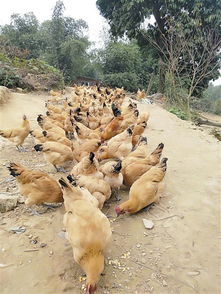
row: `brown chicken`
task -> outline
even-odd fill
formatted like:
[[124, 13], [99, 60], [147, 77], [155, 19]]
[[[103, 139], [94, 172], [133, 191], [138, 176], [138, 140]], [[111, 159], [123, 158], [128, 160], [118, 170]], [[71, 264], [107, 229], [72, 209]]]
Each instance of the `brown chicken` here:
[[129, 194], [129, 200], [120, 204], [119, 206], [115, 208], [117, 215], [124, 214], [122, 213], [128, 212], [132, 214], [137, 212], [143, 208], [155, 202], [159, 202], [160, 191], [162, 193], [161, 183], [165, 175], [167, 167], [167, 158], [163, 158], [159, 166], [154, 166], [148, 171], [144, 174], [131, 186]]
[[43, 131], [42, 133], [44, 137], [45, 137], [48, 142], [51, 141], [60, 143], [69, 147], [70, 148], [72, 148], [72, 141], [71, 141], [67, 138], [59, 133], [58, 133], [51, 131]]
[[71, 148], [68, 147], [60, 143], [53, 142], [51, 141], [52, 142], [47, 142], [42, 144], [38, 144], [34, 146], [34, 149], [38, 152], [42, 151], [46, 160], [52, 164], [58, 172], [60, 171], [65, 172], [67, 171], [63, 168], [69, 163], [73, 161], [73, 154]]
[[163, 148], [164, 148], [164, 144], [160, 143], [156, 149], [148, 156], [146, 158], [142, 158], [132, 157], [129, 159], [129, 163], [125, 164], [123, 160], [123, 165], [122, 172], [124, 180], [124, 184], [127, 186], [130, 186], [139, 178], [153, 166], [159, 163]]
[[19, 188], [21, 194], [27, 198], [25, 201], [26, 206], [29, 207], [35, 204], [49, 203], [58, 202], [63, 202], [62, 192], [56, 180], [47, 174], [41, 171], [29, 170], [18, 164], [14, 163], [10, 163], [9, 170], [11, 175], [16, 178]]
[[96, 290], [101, 274], [104, 268], [104, 251], [110, 240], [112, 234], [109, 220], [107, 218], [102, 212], [87, 200], [75, 196], [70, 187], [69, 184], [62, 179], [60, 182], [62, 186], [67, 209], [63, 219], [63, 222], [66, 229], [66, 238], [70, 241], [73, 251], [74, 261], [79, 264], [82, 269], [86, 274], [87, 278], [86, 283], [86, 294], [93, 294]]
[[145, 122], [137, 123], [135, 126], [133, 130], [132, 140], [132, 144], [134, 148], [137, 144], [147, 125], [148, 124], [144, 121]]
[[93, 176], [98, 178], [103, 179], [103, 175], [102, 172], [99, 171], [99, 165], [94, 153], [92, 152], [90, 152], [90, 154], [85, 156], [76, 166], [75, 165], [70, 173], [76, 176], [81, 175], [88, 175]]
[[53, 132], [58, 133], [61, 135], [65, 136], [65, 130], [57, 125], [51, 120], [46, 117], [43, 116], [43, 115], [38, 115], [37, 120], [37, 121], [40, 127], [44, 130], [49, 131], [49, 130]]
[[142, 91], [139, 89], [138, 88], [137, 95], [137, 99], [139, 99], [140, 100], [145, 98], [146, 94], [144, 88]]
[[119, 199], [119, 195], [118, 197], [120, 187], [122, 186], [123, 182], [123, 176], [121, 172], [122, 166], [121, 161], [115, 162], [117, 161], [111, 161], [104, 164], [100, 167], [100, 171], [104, 174], [104, 179], [110, 186], [112, 190], [112, 196], [113, 194], [118, 201]]
[[45, 132], [47, 131], [43, 131], [41, 130], [36, 129], [31, 131], [30, 130], [30, 134], [33, 138], [34, 137], [36, 144], [40, 143], [44, 143], [48, 140], [47, 139], [44, 134], [44, 132]]
[[101, 138], [103, 141], [108, 140], [118, 134], [119, 134], [120, 130], [120, 127], [123, 120], [123, 117], [121, 115], [121, 111], [117, 108], [112, 105], [112, 109], [114, 116], [114, 117], [108, 124], [105, 128], [101, 135]]
[[136, 162], [137, 159], [143, 159], [147, 157], [148, 156], [147, 139], [148, 138], [144, 137], [141, 136], [139, 140], [138, 145], [136, 149], [130, 153], [128, 155], [123, 161], [123, 169], [129, 165], [130, 164]]
[[24, 151], [24, 149], [22, 145], [25, 139], [29, 134], [30, 130], [30, 125], [28, 120], [27, 119], [26, 114], [25, 116], [24, 114], [23, 119], [21, 126], [17, 128], [4, 130], [0, 130], [0, 135], [5, 138], [9, 140], [15, 144], [18, 151]]
[[123, 120], [120, 127], [120, 130], [123, 131], [127, 128], [130, 127], [130, 126], [135, 124], [139, 115], [139, 111], [136, 109], [135, 109], [132, 114], [125, 118]]
[[103, 206], [105, 201], [109, 199], [111, 195], [111, 190], [110, 186], [107, 182], [102, 179], [98, 178], [94, 176], [88, 175], [87, 176], [83, 175], [82, 175], [75, 177], [75, 175], [72, 175], [74, 179], [78, 185], [87, 189], [99, 202], [99, 207], [101, 210]]
[[102, 146], [98, 149], [97, 156], [99, 160], [102, 160], [110, 158], [117, 158], [121, 160], [122, 160], [131, 152], [132, 148], [132, 134], [133, 132], [131, 128], [128, 128], [128, 129], [121, 133], [113, 137], [108, 141], [107, 146]]

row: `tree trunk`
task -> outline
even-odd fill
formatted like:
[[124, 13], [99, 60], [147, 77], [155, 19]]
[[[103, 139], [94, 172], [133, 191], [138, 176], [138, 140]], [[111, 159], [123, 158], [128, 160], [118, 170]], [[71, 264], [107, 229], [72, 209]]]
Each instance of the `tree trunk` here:
[[164, 93], [165, 87], [165, 72], [162, 59], [160, 56], [159, 61], [159, 79], [158, 92], [160, 93]]
[[153, 81], [154, 73], [152, 73], [150, 77], [150, 78], [146, 92], [147, 97], [150, 93], [153, 83]]
[[210, 125], [216, 127], [221, 127], [221, 123], [218, 123], [207, 120], [209, 119], [204, 120], [200, 118], [198, 118], [196, 122], [197, 125], [202, 125], [202, 124], [206, 125]]

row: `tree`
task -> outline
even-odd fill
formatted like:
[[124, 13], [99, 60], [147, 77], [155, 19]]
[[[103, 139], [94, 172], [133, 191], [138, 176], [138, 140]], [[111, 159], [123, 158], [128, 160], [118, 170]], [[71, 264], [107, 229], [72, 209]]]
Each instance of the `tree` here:
[[[214, 0], [212, 4], [210, 0], [161, 0], [152, 1], [148, 0], [128, 0], [122, 1], [114, 0], [110, 1], [106, 0], [97, 0], [97, 5], [100, 10], [102, 15], [107, 19], [113, 35], [121, 37], [125, 34], [130, 38], [136, 38], [141, 46], [154, 49], [158, 56], [159, 66], [159, 70], [161, 85], [160, 89], [164, 89], [164, 82], [166, 74], [164, 66], [166, 61], [165, 56], [162, 52], [166, 51], [164, 39], [171, 29], [171, 24], [176, 24], [176, 29], [180, 25], [183, 29], [183, 35], [185, 40], [189, 40], [196, 48], [195, 60], [196, 64], [202, 57], [204, 49], [205, 39], [210, 28], [215, 29], [216, 39], [221, 39], [221, 0]], [[210, 74], [204, 77], [201, 81], [201, 91], [207, 87], [209, 80], [217, 78], [218, 72], [218, 67], [216, 70], [210, 71]], [[185, 75], [194, 76], [193, 68], [187, 66], [183, 71]], [[219, 45], [214, 51], [217, 57], [210, 61], [212, 68], [217, 61], [220, 47]], [[146, 20], [152, 15], [155, 17], [155, 24], [146, 24]], [[199, 28], [202, 33], [200, 37], [198, 37]], [[154, 46], [151, 40], [154, 40]], [[187, 52], [181, 52], [182, 55]], [[194, 94], [200, 94], [200, 92]]]
[[11, 17], [11, 21], [10, 25], [6, 25], [2, 27], [1, 34], [8, 38], [9, 42], [10, 40], [10, 45], [18, 47], [20, 49], [25, 49], [30, 51], [28, 58], [34, 58], [39, 56], [39, 52], [41, 47], [41, 42], [38, 36], [39, 23], [35, 15], [31, 12], [27, 13], [22, 16], [18, 14], [13, 14]]
[[100, 62], [103, 72], [103, 80], [105, 84], [112, 86], [123, 87], [128, 90], [133, 91], [137, 91], [138, 88], [144, 88], [144, 84], [146, 86], [148, 77], [152, 74], [154, 66], [152, 68], [152, 60], [147, 58], [143, 58], [142, 52], [141, 52], [139, 47], [135, 41], [125, 43], [121, 41], [117, 42], [110, 41], [107, 45], [105, 49], [99, 52], [100, 58]]

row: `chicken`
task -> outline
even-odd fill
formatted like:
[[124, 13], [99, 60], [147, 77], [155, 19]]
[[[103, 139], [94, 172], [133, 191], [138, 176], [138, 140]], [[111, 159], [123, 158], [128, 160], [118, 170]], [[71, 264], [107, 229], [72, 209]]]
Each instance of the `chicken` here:
[[[47, 161], [51, 163], [55, 168], [57, 171], [61, 171], [65, 172], [64, 167], [65, 166], [71, 161], [73, 161], [73, 155], [72, 150], [68, 147], [60, 143], [54, 142], [50, 141], [52, 142], [47, 142], [42, 144], [38, 144], [34, 146], [34, 148], [38, 153], [38, 151], [42, 151], [46, 160]], [[62, 166], [61, 167], [60, 170], [58, 166]]]
[[28, 120], [27, 119], [26, 114], [25, 116], [24, 114], [23, 119], [21, 126], [13, 129], [1, 130], [0, 131], [0, 135], [5, 138], [9, 140], [15, 144], [18, 151], [24, 151], [24, 149], [22, 145], [24, 141], [29, 134], [30, 130], [30, 125]]
[[135, 126], [133, 130], [132, 140], [132, 144], [134, 148], [137, 144], [147, 125], [148, 124], [144, 121], [145, 122], [137, 123]]
[[155, 202], [159, 202], [160, 191], [162, 193], [161, 185], [162, 187], [162, 181], [165, 175], [167, 167], [167, 158], [163, 158], [159, 166], [155, 166], [145, 173], [131, 186], [129, 194], [129, 200], [120, 204], [119, 206], [115, 208], [117, 215], [124, 214], [122, 213], [128, 212], [132, 214], [137, 212], [143, 208]]
[[148, 156], [147, 139], [148, 138], [144, 137], [141, 136], [139, 140], [138, 145], [136, 149], [130, 153], [128, 155], [123, 161], [123, 168], [124, 168], [130, 164], [134, 162], [138, 159], [143, 159], [147, 157]]
[[137, 119], [139, 115], [139, 112], [136, 108], [131, 115], [125, 118], [124, 119], [121, 124], [120, 129], [122, 131], [123, 131], [127, 128], [136, 123]]
[[85, 126], [81, 123], [75, 123], [75, 129], [79, 138], [82, 139], [100, 139], [100, 135], [99, 134], [96, 130], [92, 130]]
[[43, 172], [34, 170], [29, 170], [22, 166], [18, 164], [14, 163], [10, 163], [9, 170], [11, 175], [16, 178], [19, 188], [21, 194], [26, 197], [25, 203], [28, 208], [35, 204], [49, 203], [58, 202], [63, 202], [63, 198], [62, 194], [63, 194], [56, 180], [47, 174]]
[[69, 175], [67, 177], [69, 184], [62, 178], [58, 181], [61, 185], [62, 188], [65, 182], [67, 186], [64, 192], [64, 203], [65, 209], [67, 212], [70, 208], [71, 210], [71, 205], [73, 202], [72, 200], [82, 199], [86, 200], [92, 204], [94, 206], [98, 208], [99, 204], [98, 200], [85, 188], [77, 186], [76, 181], [71, 177], [73, 176]]
[[83, 175], [90, 175], [98, 178], [103, 179], [103, 175], [99, 170], [99, 165], [94, 153], [92, 152], [90, 152], [90, 154], [86, 156], [75, 166], [73, 168], [71, 172], [71, 174], [76, 175], [74, 176]]
[[79, 161], [84, 157], [88, 155], [91, 152], [96, 152], [101, 145], [101, 141], [97, 139], [92, 139], [88, 140], [83, 140], [83, 143], [80, 139], [79, 143], [78, 152], [76, 156], [76, 159]]
[[42, 116], [44, 115], [38, 115], [37, 120], [38, 123], [40, 127], [44, 130], [49, 131], [49, 130], [59, 134], [65, 136], [65, 130], [62, 128], [56, 125], [54, 125], [56, 124], [45, 117]]
[[91, 113], [87, 112], [87, 115], [88, 125], [90, 129], [94, 130], [100, 126], [100, 121], [99, 117], [96, 117], [89, 114]]
[[105, 128], [101, 135], [101, 139], [104, 140], [108, 140], [118, 134], [119, 134], [120, 130], [120, 127], [123, 120], [123, 116], [122, 118], [120, 110], [116, 109], [115, 108], [114, 110], [112, 106], [113, 111], [114, 115], [114, 117], [108, 124]]
[[71, 141], [67, 138], [59, 133], [53, 132], [53, 128], [52, 131], [43, 131], [42, 133], [44, 137], [45, 137], [47, 141], [51, 141], [55, 142], [60, 143], [69, 147], [70, 148], [72, 148], [72, 141]]
[[121, 172], [122, 166], [122, 165], [121, 161], [115, 162], [116, 161], [111, 161], [104, 164], [100, 167], [100, 171], [104, 174], [104, 179], [110, 186], [112, 190], [112, 195], [114, 195], [117, 200], [119, 200], [118, 193], [119, 195], [119, 190], [123, 183], [123, 176]]
[[150, 116], [151, 115], [147, 112], [144, 112], [140, 114], [137, 120], [137, 124], [143, 123], [148, 121]]
[[86, 283], [86, 294], [92, 294], [96, 291], [97, 285], [104, 268], [104, 251], [110, 240], [112, 234], [109, 220], [107, 218], [102, 212], [87, 200], [72, 197], [71, 191], [72, 191], [68, 184], [63, 180], [59, 182], [63, 187], [65, 203], [67, 198], [69, 203], [69, 204], [63, 219], [63, 222], [66, 229], [66, 235], [71, 244], [73, 251], [74, 261], [79, 264], [82, 269], [86, 274], [87, 278]]
[[98, 150], [97, 155], [99, 160], [101, 160], [109, 158], [117, 158], [121, 160], [122, 160], [129, 154], [132, 149], [132, 134], [133, 132], [131, 128], [128, 128], [128, 129], [112, 138], [108, 141], [107, 146], [101, 146]]
[[31, 130], [30, 133], [31, 136], [34, 137], [36, 144], [40, 143], [44, 143], [48, 140], [47, 139], [44, 134], [44, 132], [47, 132], [45, 131], [41, 131], [43, 130], [34, 129], [36, 130]]
[[159, 163], [163, 148], [164, 148], [164, 144], [160, 143], [157, 147], [150, 155], [145, 158], [141, 158], [137, 157], [138, 156], [128, 158], [124, 161], [123, 162], [122, 166], [123, 164], [122, 172], [124, 180], [124, 184], [127, 186], [130, 186], [139, 178], [153, 166]]
[[145, 92], [144, 88], [141, 92], [140, 89], [138, 89], [137, 94], [137, 99], [139, 99], [140, 100], [145, 98], [146, 95]]
[[87, 176], [83, 175], [82, 175], [75, 177], [75, 175], [72, 175], [72, 176], [78, 185], [87, 189], [99, 202], [99, 207], [101, 210], [103, 206], [105, 201], [109, 199], [111, 195], [111, 190], [110, 186], [107, 182], [100, 178], [94, 176], [88, 175]]

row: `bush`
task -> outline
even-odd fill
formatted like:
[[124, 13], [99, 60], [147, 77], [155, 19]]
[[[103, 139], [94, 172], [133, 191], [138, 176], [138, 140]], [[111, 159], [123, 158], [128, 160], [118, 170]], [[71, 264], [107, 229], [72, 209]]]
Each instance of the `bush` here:
[[183, 120], [187, 120], [188, 118], [186, 113], [180, 109], [176, 107], [173, 107], [169, 109], [169, 113], [170, 112], [174, 114], [178, 117]]
[[0, 84], [9, 88], [15, 88], [17, 87], [26, 88], [30, 90], [49, 90], [55, 88], [62, 89], [64, 86], [64, 81], [63, 76], [60, 71], [41, 60], [37, 59], [29, 59], [29, 60], [17, 57], [10, 58], [3, 53], [0, 53]]
[[126, 72], [122, 72], [124, 73], [116, 73], [108, 74], [104, 75], [103, 80], [103, 84], [107, 86], [114, 87], [120, 87], [118, 88], [124, 87], [126, 90], [131, 91], [137, 91], [137, 83], [138, 83], [137, 79], [137, 75], [134, 73]]

